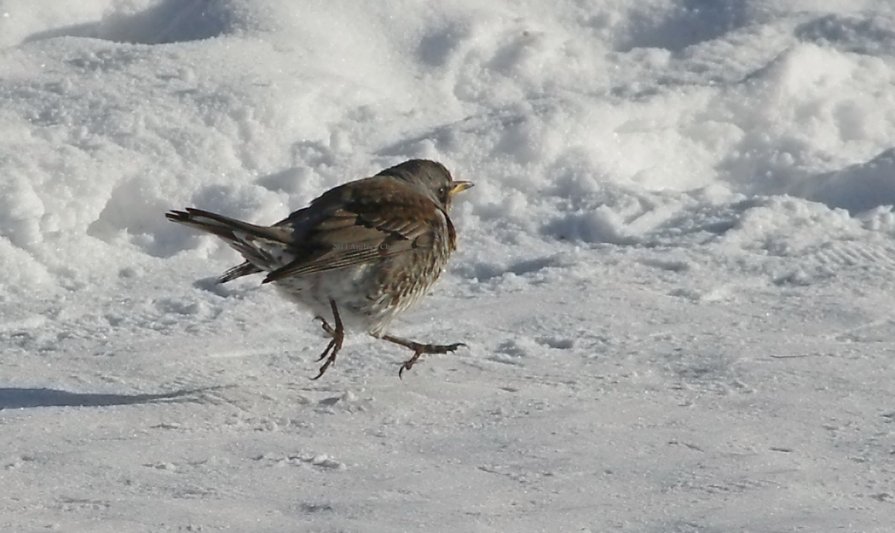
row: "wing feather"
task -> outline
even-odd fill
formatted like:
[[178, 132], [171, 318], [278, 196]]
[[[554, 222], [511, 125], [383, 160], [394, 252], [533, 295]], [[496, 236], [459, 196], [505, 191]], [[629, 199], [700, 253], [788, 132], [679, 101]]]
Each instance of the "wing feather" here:
[[278, 223], [277, 226], [293, 226], [295, 235], [304, 237], [296, 244], [295, 260], [269, 273], [263, 283], [267, 283], [292, 276], [300, 276], [358, 265], [434, 246], [450, 225], [447, 215], [431, 200], [407, 187], [380, 177], [351, 183], [332, 189], [316, 200], [307, 208]]

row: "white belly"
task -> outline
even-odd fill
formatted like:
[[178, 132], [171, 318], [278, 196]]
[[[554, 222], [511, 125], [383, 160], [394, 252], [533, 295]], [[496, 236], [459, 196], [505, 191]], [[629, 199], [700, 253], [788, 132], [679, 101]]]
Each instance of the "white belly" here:
[[374, 333], [385, 327], [397, 310], [389, 305], [389, 297], [378, 290], [376, 277], [371, 270], [370, 265], [358, 265], [342, 269], [317, 273], [305, 276], [285, 278], [274, 283], [277, 289], [286, 297], [309, 308], [315, 315], [322, 317], [332, 324], [333, 320], [330, 300], [335, 300], [341, 318], [346, 328]]

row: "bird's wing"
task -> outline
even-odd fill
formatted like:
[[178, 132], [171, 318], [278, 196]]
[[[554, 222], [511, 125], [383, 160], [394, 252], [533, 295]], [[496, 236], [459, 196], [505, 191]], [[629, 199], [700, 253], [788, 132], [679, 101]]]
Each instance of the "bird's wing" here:
[[277, 226], [293, 226], [298, 241], [294, 244], [297, 259], [269, 273], [263, 283], [270, 282], [292, 276], [299, 276], [343, 268], [409, 252], [422, 248], [431, 248], [447, 234], [453, 241], [453, 229], [447, 216], [441, 208], [424, 196], [391, 180], [369, 178], [338, 187], [327, 192], [306, 208], [279, 222]]

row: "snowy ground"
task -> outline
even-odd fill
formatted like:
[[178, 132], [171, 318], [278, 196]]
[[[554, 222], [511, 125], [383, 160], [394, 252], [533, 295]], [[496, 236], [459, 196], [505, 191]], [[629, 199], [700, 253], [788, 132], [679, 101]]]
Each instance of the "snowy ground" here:
[[[265, 0], [0, 0], [0, 476], [0, 530], [85, 532], [236, 531], [585, 531], [676, 532], [891, 531], [895, 520], [895, 91], [895, 5], [889, 0], [625, 0], [417, 3]], [[412, 157], [436, 158], [476, 186], [454, 209], [462, 247], [431, 296], [398, 324], [395, 333], [432, 342], [466, 341], [469, 349], [426, 359], [399, 381], [396, 369], [407, 353], [360, 334], [349, 337], [338, 362], [319, 383], [310, 380], [326, 340], [312, 318], [252, 279], [216, 287], [212, 279], [238, 260], [228, 247], [164, 220], [163, 211], [190, 205], [271, 223], [330, 187]]]

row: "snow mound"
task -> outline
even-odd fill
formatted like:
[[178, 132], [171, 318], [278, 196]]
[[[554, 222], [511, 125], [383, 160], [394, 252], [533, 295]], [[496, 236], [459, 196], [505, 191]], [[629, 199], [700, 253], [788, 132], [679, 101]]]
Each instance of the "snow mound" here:
[[895, 206], [895, 149], [889, 149], [867, 162], [850, 166], [844, 169], [814, 177], [796, 185], [792, 190], [794, 194], [835, 207], [844, 209], [857, 214], [882, 206]]
[[[641, 0], [401, 3], [269, 0], [0, 0], [0, 409], [3, 485], [17, 497], [0, 499], [0, 530], [255, 531], [327, 530], [588, 531], [891, 530], [890, 444], [895, 270], [895, 5], [891, 0]], [[418, 156], [440, 160], [459, 178], [477, 183], [452, 208], [459, 248], [432, 294], [393, 326], [396, 335], [422, 341], [467, 344], [450, 355], [426, 357], [398, 381], [403, 351], [353, 330], [324, 380], [309, 381], [327, 339], [311, 315], [249, 277], [222, 286], [213, 280], [240, 258], [220, 241], [165, 221], [164, 211], [191, 205], [258, 223], [272, 223], [334, 186]]]
[[796, 29], [796, 35], [800, 40], [833, 47], [840, 50], [869, 55], [892, 55], [895, 51], [895, 22], [890, 14], [871, 11], [854, 14], [831, 14], [820, 16], [799, 25]]

